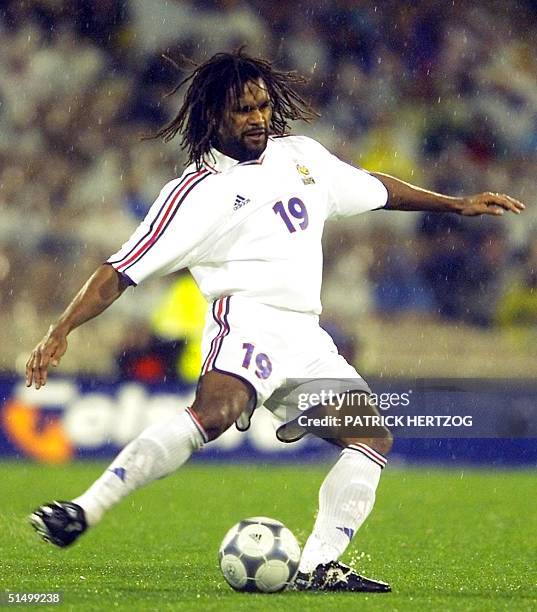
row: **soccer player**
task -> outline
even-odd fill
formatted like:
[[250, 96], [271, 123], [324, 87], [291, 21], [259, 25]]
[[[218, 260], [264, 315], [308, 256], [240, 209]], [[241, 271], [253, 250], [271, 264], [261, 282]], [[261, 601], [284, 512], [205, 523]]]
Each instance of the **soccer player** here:
[[[67, 546], [100, 521], [106, 511], [135, 489], [177, 471], [193, 453], [225, 431], [235, 422], [243, 430], [256, 407], [264, 405], [284, 421], [277, 437], [289, 442], [303, 435], [289, 406], [298, 379], [314, 381], [319, 379], [342, 380], [341, 391], [370, 391], [355, 369], [339, 355], [329, 335], [319, 327], [322, 260], [321, 237], [325, 220], [379, 209], [411, 211], [451, 212], [468, 216], [519, 213], [525, 206], [511, 197], [491, 192], [465, 197], [450, 197], [415, 187], [383, 174], [369, 173], [344, 163], [311, 138], [288, 135], [290, 120], [312, 120], [316, 113], [293, 88], [299, 77], [292, 72], [281, 72], [263, 59], [250, 57], [241, 51], [217, 54], [194, 70], [178, 87], [187, 86], [183, 104], [174, 119], [157, 134], [167, 141], [180, 133], [190, 163], [181, 177], [165, 185], [147, 215], [132, 237], [104, 264], [97, 269], [32, 352], [26, 365], [26, 384], [37, 389], [46, 384], [49, 366], [57, 366], [66, 350], [68, 333], [105, 310], [128, 288], [152, 276], [188, 268], [210, 305], [202, 343], [203, 365], [193, 405], [166, 422], [152, 425], [126, 446], [94, 484], [73, 500], [48, 503], [36, 509], [29, 519], [40, 535], [57, 546]], [[366, 578], [338, 560], [371, 511], [392, 438], [387, 430], [382, 429], [374, 436], [365, 431], [338, 435], [331, 440], [343, 450], [319, 489], [319, 507], [313, 530], [304, 547], [294, 587], [305, 590], [386, 592], [391, 589], [386, 583]], [[369, 414], [376, 409], [366, 403], [356, 410]]]

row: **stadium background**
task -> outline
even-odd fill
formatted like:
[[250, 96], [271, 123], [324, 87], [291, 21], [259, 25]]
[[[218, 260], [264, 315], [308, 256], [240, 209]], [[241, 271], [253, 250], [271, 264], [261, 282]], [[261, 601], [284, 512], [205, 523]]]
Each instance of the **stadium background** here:
[[[178, 61], [180, 52], [199, 62], [219, 50], [246, 44], [251, 52], [266, 55], [311, 78], [304, 91], [322, 115], [318, 121], [294, 129], [312, 135], [350, 162], [450, 194], [495, 190], [507, 192], [529, 204], [521, 217], [464, 219], [453, 216], [378, 212], [329, 225], [325, 234], [324, 324], [342, 351], [368, 379], [407, 381], [410, 388], [417, 377], [515, 380], [532, 397], [537, 355], [537, 223], [535, 167], [537, 143], [537, 65], [532, 42], [537, 30], [537, 9], [534, 2], [457, 3], [441, 7], [435, 2], [373, 4], [365, 2], [163, 2], [159, 0], [35, 1], [3, 2], [0, 14], [0, 201], [0, 292], [3, 347], [1, 355], [4, 449], [59, 461], [72, 441], [51, 443], [48, 425], [69, 430], [72, 401], [53, 391], [54, 384], [94, 390], [96, 397], [83, 392], [83, 418], [70, 428], [95, 432], [86, 436], [88, 450], [102, 448], [121, 419], [115, 407], [128, 392], [153, 394], [164, 380], [169, 383], [164, 396], [196, 381], [199, 364], [199, 339], [205, 306], [188, 275], [154, 280], [126, 294], [102, 316], [73, 333], [56, 382], [39, 395], [25, 392], [17, 383], [29, 351], [93, 269], [121, 244], [144, 215], [161, 186], [180, 172], [185, 159], [177, 142], [141, 141], [169, 119], [181, 100], [163, 97], [185, 73], [163, 59], [163, 53]], [[135, 423], [121, 441], [142, 427], [144, 416], [133, 417]]]

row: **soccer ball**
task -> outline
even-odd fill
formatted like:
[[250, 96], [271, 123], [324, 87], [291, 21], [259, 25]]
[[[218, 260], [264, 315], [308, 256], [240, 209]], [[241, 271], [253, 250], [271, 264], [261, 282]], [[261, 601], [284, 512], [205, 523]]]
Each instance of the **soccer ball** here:
[[228, 584], [237, 591], [258, 591], [268, 593], [280, 591], [293, 579], [297, 571], [301, 553], [299, 545], [292, 532], [279, 521], [265, 517], [253, 517], [241, 521], [229, 530], [223, 540], [219, 550], [220, 567]]

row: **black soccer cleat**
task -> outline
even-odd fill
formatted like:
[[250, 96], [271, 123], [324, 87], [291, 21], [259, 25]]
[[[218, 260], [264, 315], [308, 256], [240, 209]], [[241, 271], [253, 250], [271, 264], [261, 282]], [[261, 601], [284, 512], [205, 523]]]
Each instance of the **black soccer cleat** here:
[[350, 567], [338, 561], [332, 561], [328, 563], [318, 565], [312, 572], [308, 573], [298, 572], [294, 580], [294, 589], [302, 591], [354, 592], [383, 593], [392, 591], [390, 585], [384, 582], [373, 580], [360, 575]]
[[38, 508], [28, 517], [30, 523], [43, 539], [59, 547], [65, 547], [70, 545], [81, 535], [87, 530], [87, 524], [84, 511], [80, 506], [71, 502], [61, 501], [55, 501], [48, 504], [43, 505]]

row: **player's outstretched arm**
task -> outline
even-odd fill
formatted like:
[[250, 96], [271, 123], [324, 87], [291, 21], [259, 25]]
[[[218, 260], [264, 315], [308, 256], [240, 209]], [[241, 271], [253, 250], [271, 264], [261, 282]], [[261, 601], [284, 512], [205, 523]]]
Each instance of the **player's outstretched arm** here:
[[57, 366], [67, 349], [67, 336], [72, 330], [101, 313], [117, 299], [128, 286], [128, 282], [110, 265], [102, 264], [80, 290], [55, 324], [51, 325], [47, 333], [31, 353], [26, 365], [26, 386], [31, 386], [33, 381], [36, 390], [47, 383], [49, 365]]
[[379, 173], [371, 173], [384, 184], [388, 192], [388, 200], [386, 208], [392, 210], [413, 211], [452, 212], [466, 216], [473, 216], [485, 214], [497, 216], [503, 215], [504, 211], [510, 211], [518, 215], [525, 208], [524, 204], [505, 194], [486, 192], [465, 197], [452, 197], [430, 191], [417, 187], [385, 174]]

